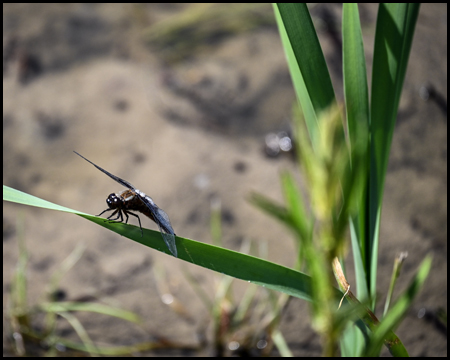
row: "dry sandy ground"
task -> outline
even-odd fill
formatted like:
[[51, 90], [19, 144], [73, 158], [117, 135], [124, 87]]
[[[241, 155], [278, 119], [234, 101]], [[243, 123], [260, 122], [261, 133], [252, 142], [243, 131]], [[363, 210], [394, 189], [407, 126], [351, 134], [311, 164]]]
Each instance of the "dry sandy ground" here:
[[[3, 5], [3, 184], [59, 204], [95, 215], [106, 208], [105, 197], [121, 187], [73, 154], [73, 149], [115, 174], [138, 186], [169, 214], [177, 235], [210, 243], [209, 219], [212, 199], [219, 199], [223, 209], [223, 246], [238, 250], [244, 239], [268, 243], [268, 259], [291, 267], [294, 263], [294, 245], [286, 231], [247, 202], [252, 190], [281, 201], [279, 170], [289, 169], [302, 181], [290, 156], [267, 158], [262, 150], [265, 133], [289, 129], [289, 113], [294, 96], [276, 28], [270, 25], [228, 36], [222, 35], [201, 44], [192, 55], [173, 63], [163, 49], [146, 46], [142, 38], [146, 29], [160, 20], [172, 19], [188, 8], [182, 5]], [[405, 289], [425, 255], [433, 253], [433, 267], [426, 284], [397, 332], [412, 356], [447, 356], [446, 330], [435, 320], [438, 310], [447, 308], [447, 5], [422, 5], [393, 140], [384, 198], [379, 259], [379, 300], [384, 301], [395, 256], [402, 251], [409, 252], [396, 294]], [[3, 203], [3, 354], [11, 354], [6, 310], [13, 271], [17, 263], [19, 233], [15, 224], [20, 220], [29, 252], [29, 298], [31, 304], [38, 302], [52, 274], [77, 245], [83, 244], [86, 250], [77, 264], [64, 278], [60, 287], [67, 300], [93, 297], [138, 313], [144, 320], [143, 328], [100, 315], [78, 314], [95, 342], [118, 345], [147, 341], [151, 336], [163, 336], [189, 347], [199, 345], [198, 332], [209, 322], [209, 315], [185, 277], [189, 271], [212, 297], [216, 274], [153, 251], [69, 214]], [[320, 355], [320, 342], [307, 321], [308, 305], [303, 301], [292, 299], [280, 326], [295, 356]], [[338, 97], [343, 98], [339, 44], [325, 26], [331, 19], [340, 24], [340, 6], [316, 6], [312, 11]], [[370, 74], [377, 6], [370, 5], [360, 8]], [[188, 320], [160, 301], [160, 285], [164, 284], [188, 312]], [[195, 351], [169, 350], [160, 354], [187, 355], [212, 354], [210, 345]], [[433, 90], [428, 101], [420, 99], [419, 90], [424, 85]], [[156, 279], [162, 268], [165, 272], [165, 281]], [[237, 281], [238, 295], [247, 285]], [[144, 227], [155, 228], [153, 223], [143, 219]], [[65, 336], [78, 339], [70, 330]], [[417, 316], [425, 308], [426, 316]]]

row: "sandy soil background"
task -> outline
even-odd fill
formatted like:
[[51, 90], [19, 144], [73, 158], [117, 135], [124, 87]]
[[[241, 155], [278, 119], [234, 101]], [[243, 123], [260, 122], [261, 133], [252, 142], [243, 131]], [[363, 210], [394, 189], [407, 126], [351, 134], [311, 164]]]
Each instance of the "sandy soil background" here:
[[[289, 130], [289, 115], [294, 96], [279, 37], [268, 4], [250, 11], [224, 6], [242, 16], [256, 18], [252, 28], [226, 27], [219, 16], [168, 37], [165, 26], [183, 24], [192, 14], [218, 11], [216, 6], [206, 8], [193, 5], [3, 4], [3, 184], [70, 208], [96, 215], [106, 208], [105, 197], [121, 188], [71, 151], [75, 150], [146, 192], [168, 213], [177, 235], [210, 243], [210, 224], [211, 202], [221, 200], [224, 246], [238, 251], [245, 238], [260, 244], [267, 241], [269, 260], [291, 267], [294, 263], [294, 245], [287, 231], [247, 202], [252, 190], [281, 201], [279, 171], [287, 169], [294, 172], [304, 186], [292, 156], [267, 157], [263, 149], [266, 133]], [[29, 303], [38, 303], [53, 273], [78, 244], [84, 244], [86, 250], [77, 264], [63, 279], [60, 288], [65, 300], [95, 298], [137, 313], [145, 320], [142, 328], [102, 315], [78, 314], [93, 340], [104, 344], [127, 345], [163, 337], [182, 345], [182, 349], [169, 349], [145, 354], [198, 355], [212, 354], [212, 344], [200, 345], [199, 332], [211, 340], [210, 316], [185, 277], [189, 271], [212, 297], [217, 275], [141, 246], [71, 214], [3, 203], [3, 355], [11, 355], [10, 328], [7, 315], [11, 277], [18, 260], [18, 236], [23, 236], [29, 250]], [[379, 258], [379, 301], [383, 304], [395, 256], [403, 250], [409, 253], [395, 295], [405, 289], [426, 253], [433, 254], [433, 266], [427, 282], [397, 332], [411, 356], [447, 356], [447, 331], [437, 319], [437, 313], [447, 306], [447, 4], [428, 4], [421, 7], [394, 135], [385, 190]], [[311, 8], [338, 98], [342, 99], [340, 36], [341, 5], [317, 5]], [[320, 341], [308, 323], [308, 303], [293, 298], [281, 322], [281, 331], [296, 356], [321, 355]], [[371, 68], [377, 5], [360, 6], [369, 75]], [[184, 317], [162, 302], [161, 293], [170, 292], [188, 313]], [[67, 339], [79, 340], [67, 324], [60, 322]], [[235, 281], [238, 296], [247, 284]], [[143, 218], [143, 227], [155, 228], [154, 224]], [[163, 268], [166, 280], [157, 280]], [[423, 98], [424, 88], [428, 89], [428, 101]], [[24, 236], [17, 230], [21, 221]]]

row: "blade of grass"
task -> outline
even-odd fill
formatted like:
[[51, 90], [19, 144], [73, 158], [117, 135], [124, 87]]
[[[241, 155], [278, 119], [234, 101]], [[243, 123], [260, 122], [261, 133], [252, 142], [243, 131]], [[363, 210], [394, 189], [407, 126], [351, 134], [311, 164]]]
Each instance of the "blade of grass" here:
[[253, 193], [249, 199], [250, 203], [251, 203], [258, 207], [266, 213], [272, 217], [275, 218], [292, 230], [296, 235], [297, 230], [295, 221], [290, 215], [286, 208], [280, 205], [275, 203], [271, 200], [263, 195], [257, 193]]
[[62, 317], [65, 318], [75, 331], [81, 340], [87, 352], [91, 354], [91, 356], [97, 353], [99, 351], [98, 350], [95, 345], [90, 338], [86, 330], [82, 324], [75, 316], [70, 313], [66, 312], [61, 312], [57, 313]]
[[281, 356], [286, 357], [293, 357], [293, 355], [289, 347], [282, 334], [279, 330], [277, 330], [273, 332], [272, 336], [273, 340], [277, 347], [278, 351], [279, 351]]
[[[200, 266], [247, 281], [300, 298], [310, 301], [310, 288], [311, 278], [301, 272], [261, 259], [234, 251], [176, 236], [178, 251], [178, 258], [194, 264]], [[61, 211], [72, 212], [113, 231], [132, 240], [165, 253], [169, 253], [159, 232], [143, 228], [143, 238], [141, 236], [139, 227], [127, 224], [109, 222], [102, 218], [89, 215], [48, 202], [4, 186], [3, 199], [9, 201]]]
[[311, 236], [312, 226], [313, 228], [313, 222], [310, 216], [307, 212], [303, 200], [303, 198], [298, 188], [294, 179], [291, 174], [287, 172], [283, 172], [281, 175], [282, 184], [285, 200], [288, 206], [288, 211], [291, 215], [296, 228], [303, 239], [306, 239]]
[[288, 37], [294, 53], [297, 64], [302, 74], [306, 87], [311, 98], [314, 109], [318, 113], [328, 108], [334, 102], [335, 98], [330, 76], [328, 70], [313, 23], [305, 3], [279, 3], [277, 6], [284, 24]]
[[286, 54], [288, 63], [298, 100], [301, 105], [305, 118], [310, 138], [314, 147], [319, 138], [318, 134], [320, 126], [317, 122], [317, 118], [318, 114], [328, 108], [335, 100], [335, 96], [330, 77], [323, 53], [308, 10], [306, 4], [302, 3], [292, 3], [288, 4], [276, 4], [274, 7], [276, 17], [282, 41]]
[[384, 317], [388, 311], [390, 303], [398, 277], [400, 276], [400, 272], [404, 261], [408, 255], [408, 253], [406, 252], [402, 252], [395, 258], [394, 263], [393, 271], [391, 276], [391, 280], [388, 292], [386, 298], [383, 314]]
[[[363, 146], [367, 149], [368, 145], [368, 128], [370, 112], [368, 97], [368, 90], [366, 68], [361, 28], [357, 3], [353, 4], [345, 3], [343, 7], [342, 34], [343, 34], [343, 62], [344, 88], [346, 104], [347, 120], [347, 125], [351, 148], [353, 153], [354, 145], [361, 141], [360, 136], [364, 135], [364, 142]], [[363, 191], [359, 203], [358, 214], [351, 221], [352, 232], [351, 232], [354, 257], [357, 289], [358, 298], [367, 299], [369, 295], [364, 264], [365, 255], [361, 257], [357, 255], [365, 254], [366, 225], [365, 222], [366, 207], [364, 206], [366, 197], [366, 191]], [[365, 125], [361, 131], [361, 122]], [[361, 134], [362, 130], [366, 133]]]
[[[395, 334], [390, 328], [383, 333], [382, 341], [391, 353], [392, 355], [397, 356], [408, 356], [406, 349], [399, 338]], [[357, 309], [362, 305], [359, 301], [353, 294], [349, 287], [349, 285], [343, 273], [339, 262], [336, 258], [333, 262], [333, 269], [341, 289], [348, 289], [345, 294], [345, 298]], [[365, 311], [360, 318], [371, 331], [373, 332], [377, 331], [378, 327], [380, 326], [380, 322], [372, 311], [364, 305]]]
[[317, 121], [315, 111], [302, 76], [302, 74], [298, 65], [288, 36], [281, 17], [280, 13], [276, 4], [274, 4], [273, 7], [282, 43], [294, 88], [297, 98], [303, 112], [310, 136], [311, 137], [317, 137]]
[[385, 178], [392, 139], [403, 82], [406, 70], [416, 22], [420, 5], [415, 3], [411, 4], [397, 3], [395, 4], [381, 4], [378, 13], [375, 41], [372, 80], [371, 105], [371, 130], [369, 196], [369, 236], [366, 247], [367, 279], [373, 306], [375, 305], [379, 225], [380, 221]]
[[[362, 122], [367, 125], [369, 124], [369, 103], [367, 79], [362, 35], [357, 4], [347, 4], [343, 4], [342, 34], [343, 32], [343, 64], [344, 88], [347, 116], [347, 122], [350, 144], [356, 143], [359, 135], [357, 123]], [[366, 147], [368, 142], [368, 138], [366, 139]]]
[[3, 200], [31, 206], [39, 207], [54, 210], [66, 212], [75, 213], [81, 215], [81, 214], [88, 215], [84, 213], [64, 207], [36, 197], [32, 195], [25, 193], [7, 186], [3, 185]]
[[138, 317], [135, 313], [118, 308], [114, 308], [110, 306], [96, 303], [78, 302], [49, 302], [45, 303], [38, 304], [38, 310], [47, 313], [52, 312], [61, 313], [65, 312], [84, 311], [93, 312], [101, 314], [116, 317], [128, 321], [138, 323], [142, 320]]
[[[422, 287], [428, 275], [431, 268], [432, 258], [431, 256], [427, 256], [422, 262], [416, 275], [407, 289], [404, 293], [397, 301], [380, 324], [374, 331], [373, 335], [366, 351], [365, 356], [377, 356], [385, 338], [397, 327], [410, 307], [413, 300]], [[390, 349], [390, 353], [398, 355], [404, 350], [395, 343], [392, 343], [392, 347]]]

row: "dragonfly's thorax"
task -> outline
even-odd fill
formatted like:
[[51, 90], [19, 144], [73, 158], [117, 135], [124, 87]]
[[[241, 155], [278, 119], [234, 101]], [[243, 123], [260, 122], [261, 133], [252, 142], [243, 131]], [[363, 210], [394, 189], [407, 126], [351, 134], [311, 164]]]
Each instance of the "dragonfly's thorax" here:
[[135, 192], [129, 189], [127, 189], [115, 194], [119, 197], [122, 198], [124, 202], [133, 200], [135, 198], [136, 194]]
[[136, 188], [135, 192], [142, 197], [147, 199], [150, 203], [152, 205], [156, 205], [150, 196], [148, 196], [143, 192], [137, 189]]

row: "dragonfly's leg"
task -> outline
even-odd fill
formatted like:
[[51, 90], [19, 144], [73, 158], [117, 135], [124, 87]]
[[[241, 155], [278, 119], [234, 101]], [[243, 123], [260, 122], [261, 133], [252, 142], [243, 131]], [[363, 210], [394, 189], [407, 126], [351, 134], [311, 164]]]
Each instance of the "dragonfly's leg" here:
[[128, 217], [127, 214], [137, 217], [137, 219], [138, 219], [141, 231], [141, 237], [143, 237], [143, 232], [140, 219], [138, 215], [135, 214], [128, 211], [124, 211], [124, 212], [127, 217], [127, 221], [128, 221]]
[[100, 216], [104, 213], [108, 211], [111, 211], [115, 209], [107, 208], [109, 209], [107, 209], [103, 211], [98, 215], [96, 216]]
[[[111, 222], [117, 221], [119, 222], [123, 222], [123, 217], [121, 209], [116, 209], [107, 219], [111, 220]], [[112, 219], [110, 218], [117, 214], [116, 218]]]

